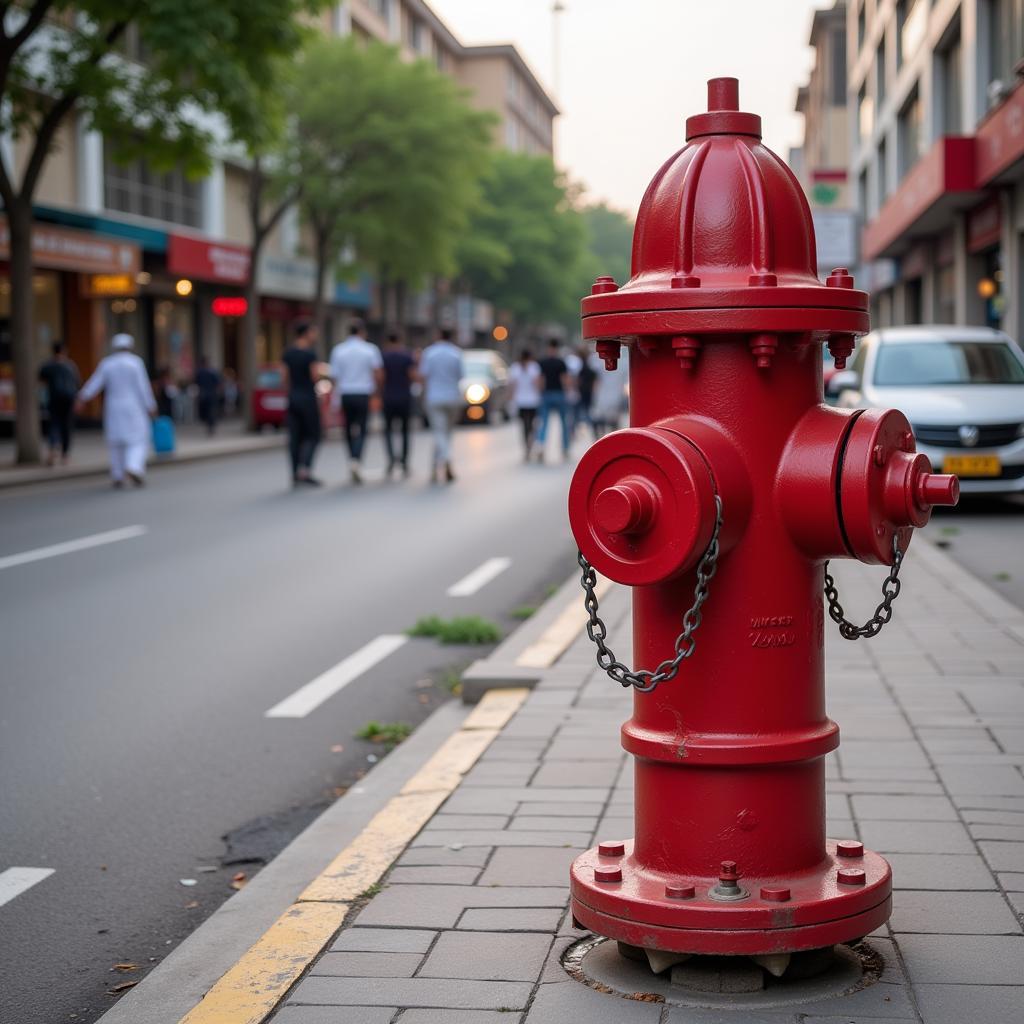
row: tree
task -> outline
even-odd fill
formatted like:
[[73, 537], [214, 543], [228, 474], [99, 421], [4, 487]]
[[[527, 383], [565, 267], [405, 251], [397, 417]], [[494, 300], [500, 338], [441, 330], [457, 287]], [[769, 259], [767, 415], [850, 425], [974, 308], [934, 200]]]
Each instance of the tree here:
[[[37, 186], [61, 122], [75, 112], [110, 139], [117, 159], [143, 157], [158, 169], [180, 166], [195, 176], [205, 172], [216, 123], [237, 140], [259, 137], [261, 113], [274, 82], [273, 61], [293, 51], [302, 37], [297, 15], [312, 5], [304, 0], [84, 0], [25, 0], [0, 6], [0, 129], [27, 142], [27, 159], [19, 180], [13, 168], [0, 159], [0, 190], [10, 234], [11, 330], [17, 407], [16, 430], [18, 462], [37, 462], [40, 451], [32, 309], [32, 205]], [[133, 58], [144, 54], [144, 64]]]
[[416, 285], [427, 273], [445, 274], [454, 270], [456, 245], [479, 198], [479, 179], [486, 162], [492, 115], [471, 109], [458, 85], [425, 61], [403, 62], [395, 49], [378, 43], [363, 44], [351, 37], [343, 39], [319, 38], [306, 49], [299, 71], [303, 87], [295, 95], [296, 169], [302, 184], [302, 208], [313, 233], [315, 261], [318, 269], [315, 320], [322, 325], [325, 307], [323, 281], [343, 246], [352, 245], [361, 264], [376, 268], [384, 278]]
[[587, 247], [592, 258], [594, 274], [612, 275], [620, 286], [631, 277], [631, 258], [634, 223], [628, 216], [604, 203], [597, 203], [583, 207], [580, 211], [587, 235]]
[[520, 321], [532, 325], [547, 320], [570, 321], [578, 317], [578, 282], [587, 258], [585, 224], [572, 202], [570, 185], [548, 157], [501, 151], [494, 154], [490, 171], [484, 182], [484, 200], [472, 220], [459, 251], [462, 274], [474, 293], [509, 311]]

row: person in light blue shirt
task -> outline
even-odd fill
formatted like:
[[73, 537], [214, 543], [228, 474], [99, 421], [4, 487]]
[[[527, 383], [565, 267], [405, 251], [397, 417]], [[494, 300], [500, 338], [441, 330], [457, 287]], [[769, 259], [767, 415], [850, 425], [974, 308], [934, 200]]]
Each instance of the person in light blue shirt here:
[[463, 398], [461, 384], [464, 373], [462, 351], [453, 341], [453, 332], [449, 327], [440, 330], [440, 337], [423, 351], [418, 371], [424, 385], [424, 402], [434, 441], [431, 482], [440, 482], [441, 473], [449, 484], [455, 480], [451, 458], [451, 444], [454, 425], [463, 408]]

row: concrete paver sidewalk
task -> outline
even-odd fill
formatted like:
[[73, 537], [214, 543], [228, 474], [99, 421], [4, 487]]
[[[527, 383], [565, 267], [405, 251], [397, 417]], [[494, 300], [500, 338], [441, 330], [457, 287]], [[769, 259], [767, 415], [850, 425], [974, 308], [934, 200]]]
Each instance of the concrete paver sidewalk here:
[[[632, 767], [618, 745], [618, 726], [629, 713], [629, 696], [595, 669], [589, 642], [582, 635], [544, 675], [536, 690], [396, 862], [382, 888], [335, 939], [273, 1015], [274, 1024], [557, 1024], [578, 1020], [606, 1024], [831, 1024], [909, 1022], [928, 1024], [1011, 1024], [1024, 1016], [1024, 616], [921, 538], [904, 565], [905, 587], [891, 625], [875, 640], [849, 643], [828, 630], [829, 711], [842, 727], [842, 746], [829, 760], [829, 835], [859, 838], [891, 860], [896, 905], [890, 925], [867, 940], [886, 962], [881, 981], [850, 996], [766, 1010], [702, 1010], [629, 1000], [592, 990], [569, 978], [559, 962], [563, 951], [581, 936], [567, 916], [567, 871], [573, 857], [598, 839], [632, 836]], [[844, 563], [836, 570], [847, 609], [873, 610], [881, 580], [880, 570]], [[616, 640], [628, 637], [628, 594], [618, 591], [602, 604]]]
[[[0, 489], [65, 479], [108, 474], [108, 460], [106, 447], [101, 429], [82, 429], [75, 432], [69, 465], [63, 466], [19, 466], [15, 464], [15, 447], [12, 438], [0, 438]], [[272, 433], [253, 434], [246, 432], [241, 420], [222, 421], [213, 437], [209, 436], [200, 424], [179, 424], [176, 428], [176, 450], [172, 455], [160, 458], [150, 453], [149, 468], [207, 458], [257, 451], [284, 445], [283, 435]]]

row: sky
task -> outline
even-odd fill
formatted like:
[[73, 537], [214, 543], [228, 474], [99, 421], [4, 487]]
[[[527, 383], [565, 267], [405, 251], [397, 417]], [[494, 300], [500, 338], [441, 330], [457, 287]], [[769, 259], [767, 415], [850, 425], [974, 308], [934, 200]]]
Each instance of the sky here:
[[566, 11], [560, 15], [560, 89], [554, 89], [552, 0], [428, 0], [435, 11], [463, 43], [513, 42], [564, 113], [556, 124], [556, 162], [586, 186], [588, 199], [603, 200], [633, 215], [647, 185], [662, 162], [684, 143], [685, 117], [706, 109], [706, 79], [728, 75], [740, 79], [740, 108], [762, 115], [765, 143], [782, 156], [801, 139], [801, 119], [794, 111], [797, 87], [806, 82], [814, 57], [807, 44], [814, 7], [831, 7], [832, 0], [565, 0]]

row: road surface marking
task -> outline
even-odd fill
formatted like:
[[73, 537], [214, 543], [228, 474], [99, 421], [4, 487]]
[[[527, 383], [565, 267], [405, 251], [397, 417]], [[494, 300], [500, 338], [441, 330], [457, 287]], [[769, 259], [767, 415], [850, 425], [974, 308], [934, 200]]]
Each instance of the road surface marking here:
[[275, 922], [207, 992], [179, 1024], [259, 1024], [271, 1014], [305, 970], [334, 937], [356, 899], [365, 898], [413, 838], [455, 788], [528, 697], [528, 689], [493, 691], [484, 695], [478, 707], [407, 782], [398, 795], [391, 799]]
[[12, 867], [0, 872], [0, 906], [8, 902], [54, 873], [54, 869], [44, 868], [18, 867]]
[[508, 569], [511, 564], [511, 559], [506, 557], [496, 557], [488, 560], [452, 586], [447, 589], [447, 596], [462, 597], [472, 596], [504, 571]]
[[133, 525], [64, 542], [11, 555], [0, 557], [0, 570], [57, 556], [101, 546], [141, 536], [147, 532], [147, 527], [140, 525]]
[[354, 680], [405, 644], [409, 638], [404, 635], [393, 635], [385, 634], [378, 637], [265, 712], [265, 718], [303, 718]]

